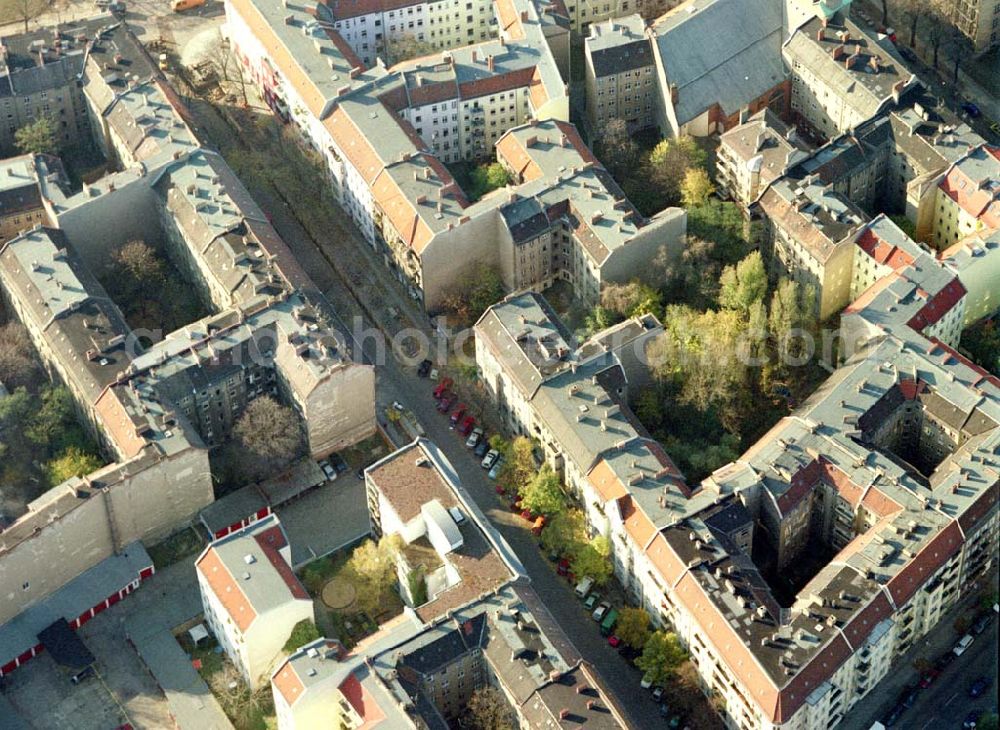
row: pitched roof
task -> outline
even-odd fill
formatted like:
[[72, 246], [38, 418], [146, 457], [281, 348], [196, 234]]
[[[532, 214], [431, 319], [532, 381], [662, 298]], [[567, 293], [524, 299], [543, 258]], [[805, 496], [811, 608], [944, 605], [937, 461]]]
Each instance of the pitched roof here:
[[759, 0], [755, 2], [740, 0], [691, 0], [653, 22], [653, 32], [668, 85], [677, 87], [677, 101], [674, 107], [678, 125], [685, 125], [718, 103], [726, 115], [732, 114], [783, 81], [786, 73], [781, 57], [782, 25], [782, 6], [780, 0]]
[[276, 516], [271, 515], [266, 518], [216, 541], [207, 546], [195, 564], [197, 570], [239, 629], [246, 633], [257, 617], [274, 608], [293, 600], [310, 601], [309, 596], [293, 572], [280, 551], [287, 546], [287, 540]]

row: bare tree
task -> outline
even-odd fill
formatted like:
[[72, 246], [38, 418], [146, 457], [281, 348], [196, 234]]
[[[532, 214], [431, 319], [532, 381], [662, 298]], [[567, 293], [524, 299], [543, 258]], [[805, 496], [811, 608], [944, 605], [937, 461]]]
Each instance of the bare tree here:
[[24, 32], [27, 33], [29, 29], [29, 22], [35, 19], [45, 12], [48, 7], [48, 3], [44, 0], [0, 0], [0, 17], [7, 18], [24, 23]]
[[476, 690], [472, 695], [467, 706], [468, 713], [464, 716], [461, 722], [462, 727], [472, 730], [511, 730], [515, 727], [513, 714], [510, 706], [502, 693], [493, 687], [488, 686]]
[[287, 465], [299, 454], [302, 443], [302, 435], [298, 416], [292, 409], [282, 405], [270, 396], [261, 396], [250, 403], [235, 424], [234, 434], [250, 455], [257, 459], [263, 472], [273, 472]]
[[220, 87], [225, 94], [228, 86], [237, 90], [243, 105], [248, 106], [247, 82], [242, 70], [239, 60], [229, 44], [221, 39], [210, 55], [210, 60], [217, 76]]
[[0, 381], [10, 392], [18, 387], [28, 385], [38, 373], [38, 368], [33, 349], [26, 329], [20, 324], [16, 322], [10, 322], [0, 327]]
[[899, 9], [909, 22], [909, 39], [908, 44], [911, 48], [915, 46], [916, 35], [918, 24], [925, 6], [925, 0], [896, 0], [895, 5]]
[[411, 34], [407, 34], [398, 38], [390, 39], [387, 34], [384, 44], [384, 54], [387, 65], [394, 65], [403, 61], [431, 54], [437, 49], [430, 42], [424, 41]]

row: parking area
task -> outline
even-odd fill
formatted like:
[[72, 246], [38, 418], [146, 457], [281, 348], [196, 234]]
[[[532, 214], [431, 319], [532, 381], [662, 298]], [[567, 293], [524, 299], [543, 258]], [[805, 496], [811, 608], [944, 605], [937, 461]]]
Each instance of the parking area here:
[[[97, 676], [88, 677], [75, 686], [48, 654], [44, 652], [5, 679], [5, 695], [14, 711], [27, 726], [41, 730], [65, 730], [69, 728], [114, 728], [127, 720], [105, 683], [102, 676], [106, 668], [103, 659], [98, 659]], [[6, 727], [4, 720], [0, 717], [0, 727]]]

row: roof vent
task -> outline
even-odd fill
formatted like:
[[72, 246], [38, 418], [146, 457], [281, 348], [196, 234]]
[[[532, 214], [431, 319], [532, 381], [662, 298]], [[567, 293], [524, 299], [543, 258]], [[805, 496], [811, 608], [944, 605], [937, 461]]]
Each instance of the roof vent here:
[[255, 563], [256, 559], [254, 555], [250, 554], [246, 554], [244, 557], [244, 561], [247, 565], [251, 565]]

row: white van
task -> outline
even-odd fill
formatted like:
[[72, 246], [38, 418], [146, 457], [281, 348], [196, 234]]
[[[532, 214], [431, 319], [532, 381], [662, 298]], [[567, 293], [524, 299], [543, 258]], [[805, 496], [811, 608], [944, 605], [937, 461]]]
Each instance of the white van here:
[[590, 577], [585, 577], [576, 585], [575, 592], [578, 597], [582, 599], [586, 597], [590, 591], [594, 583], [593, 579]]
[[953, 649], [953, 653], [957, 656], [961, 656], [973, 642], [973, 636], [970, 634], [965, 634]]

